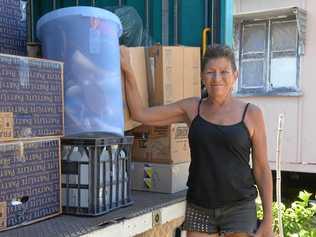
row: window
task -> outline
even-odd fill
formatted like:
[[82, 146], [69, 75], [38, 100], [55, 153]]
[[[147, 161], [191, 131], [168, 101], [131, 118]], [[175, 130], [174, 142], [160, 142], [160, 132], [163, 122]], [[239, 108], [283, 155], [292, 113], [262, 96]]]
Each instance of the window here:
[[237, 94], [263, 95], [276, 94], [286, 94], [299, 92], [300, 58], [303, 52], [302, 35], [302, 28], [298, 23], [298, 16], [291, 14], [284, 16], [273, 17], [269, 16], [264, 19], [266, 14], [262, 12], [262, 16], [249, 16], [235, 19], [235, 52], [240, 74], [236, 90]]

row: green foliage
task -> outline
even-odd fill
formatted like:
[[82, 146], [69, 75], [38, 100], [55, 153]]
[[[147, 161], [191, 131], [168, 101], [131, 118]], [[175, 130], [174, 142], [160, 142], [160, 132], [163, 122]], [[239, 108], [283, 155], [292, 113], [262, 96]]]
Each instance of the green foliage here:
[[[305, 191], [301, 191], [298, 196], [298, 200], [293, 202], [290, 207], [286, 208], [284, 204], [281, 203], [280, 206], [282, 214], [283, 230], [285, 237], [316, 237], [316, 222], [315, 218], [316, 212], [316, 204], [310, 204], [310, 198], [312, 194]], [[275, 233], [279, 233], [278, 212], [278, 204], [273, 202], [273, 217], [274, 221], [273, 226], [273, 230]], [[257, 215], [259, 219], [263, 219], [263, 211], [261, 202], [257, 200]]]

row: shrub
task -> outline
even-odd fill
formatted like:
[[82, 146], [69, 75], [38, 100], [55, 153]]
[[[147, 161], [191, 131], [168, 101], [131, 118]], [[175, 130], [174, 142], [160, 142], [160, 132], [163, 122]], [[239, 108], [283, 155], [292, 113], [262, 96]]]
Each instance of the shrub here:
[[[298, 200], [293, 202], [290, 207], [286, 208], [282, 202], [280, 206], [282, 214], [283, 230], [285, 237], [316, 237], [316, 222], [315, 218], [316, 210], [316, 204], [310, 204], [310, 198], [312, 194], [305, 191], [301, 191], [298, 196]], [[273, 215], [273, 231], [277, 234], [279, 233], [278, 212], [278, 204], [274, 202], [272, 207]], [[263, 216], [263, 211], [261, 201], [257, 199], [257, 213], [258, 219], [262, 220]]]

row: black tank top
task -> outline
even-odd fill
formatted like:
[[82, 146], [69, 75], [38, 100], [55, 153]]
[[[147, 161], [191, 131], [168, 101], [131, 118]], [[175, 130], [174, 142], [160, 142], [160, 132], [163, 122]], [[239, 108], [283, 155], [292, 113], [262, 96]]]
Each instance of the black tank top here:
[[255, 185], [255, 180], [249, 164], [250, 158], [250, 152], [252, 145], [249, 132], [244, 122], [244, 118], [249, 104], [246, 105], [242, 118], [240, 122], [232, 125], [222, 125], [214, 124], [204, 119], [200, 115], [200, 108], [201, 100], [198, 106], [198, 113], [192, 122], [189, 132], [189, 142], [191, 154], [191, 162], [189, 170], [188, 187], [187, 197], [188, 201], [200, 206], [208, 208], [216, 208], [225, 206], [240, 202], [252, 200], [257, 197], [257, 191]]

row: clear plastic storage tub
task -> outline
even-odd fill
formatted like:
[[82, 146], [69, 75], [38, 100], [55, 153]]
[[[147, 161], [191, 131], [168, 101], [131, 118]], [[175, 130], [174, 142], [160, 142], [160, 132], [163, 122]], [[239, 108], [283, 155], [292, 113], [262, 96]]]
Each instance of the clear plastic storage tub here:
[[42, 52], [44, 57], [49, 59], [58, 60], [64, 62], [64, 84], [65, 106], [65, 135], [92, 136], [99, 134], [108, 133], [122, 136], [124, 132], [124, 116], [123, 109], [120, 64], [119, 38], [122, 33], [122, 26], [118, 17], [110, 12], [99, 8], [91, 7], [70, 7], [60, 9], [50, 12], [39, 19], [37, 26], [37, 35], [42, 43]]

